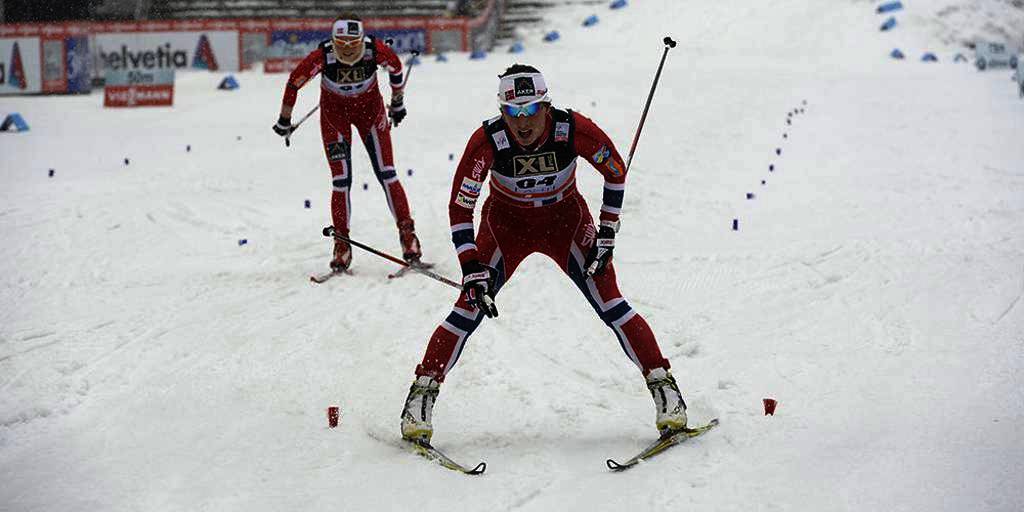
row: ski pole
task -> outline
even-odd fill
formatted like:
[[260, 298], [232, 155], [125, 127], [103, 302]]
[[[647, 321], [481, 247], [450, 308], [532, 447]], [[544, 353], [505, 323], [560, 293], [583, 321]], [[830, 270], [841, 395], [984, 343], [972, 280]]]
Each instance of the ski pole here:
[[407, 262], [399, 258], [395, 257], [349, 238], [336, 232], [334, 226], [328, 226], [323, 229], [323, 235], [326, 237], [333, 237], [334, 239], [343, 241], [407, 268], [455, 288], [462, 290], [462, 285], [445, 277], [431, 271], [411, 265]]
[[413, 68], [411, 64], [416, 57], [420, 55], [420, 52], [416, 50], [412, 50], [411, 53], [412, 56], [405, 62], [405, 66], [407, 70], [401, 84], [402, 89], [407, 84]]
[[665, 47], [648, 97], [635, 135], [627, 159], [626, 171], [628, 171], [643, 127], [653, 98], [653, 95], [657, 86], [667, 55], [669, 49], [675, 47], [677, 43], [666, 35], [663, 40]]
[[320, 108], [319, 104], [312, 109], [304, 116], [293, 126], [291, 131], [285, 138], [286, 147], [290, 147], [290, 135], [296, 131], [301, 124], [305, 121], [314, 113]]

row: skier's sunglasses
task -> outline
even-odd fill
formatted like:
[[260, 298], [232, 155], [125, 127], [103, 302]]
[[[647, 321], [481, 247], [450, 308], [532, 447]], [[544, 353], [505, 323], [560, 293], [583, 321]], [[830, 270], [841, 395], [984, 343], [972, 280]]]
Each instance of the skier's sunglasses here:
[[338, 38], [334, 38], [333, 42], [336, 46], [343, 47], [355, 47], [362, 44], [363, 40], [360, 36], [359, 38], [348, 40], [343, 40]]
[[523, 105], [519, 105], [504, 103], [501, 104], [501, 108], [502, 112], [511, 117], [530, 117], [536, 115], [539, 111], [544, 100], [536, 100], [536, 101]]

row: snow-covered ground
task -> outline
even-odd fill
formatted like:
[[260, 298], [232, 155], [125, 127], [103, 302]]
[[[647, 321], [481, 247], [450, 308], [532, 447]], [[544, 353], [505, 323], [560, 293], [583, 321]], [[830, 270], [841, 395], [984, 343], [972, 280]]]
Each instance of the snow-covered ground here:
[[[307, 275], [326, 268], [331, 246], [318, 232], [328, 221], [330, 182], [314, 121], [297, 132], [289, 149], [272, 132], [285, 77], [242, 72], [239, 92], [215, 91], [222, 74], [180, 74], [174, 109], [103, 110], [100, 97], [1, 98], [0, 111], [21, 111], [33, 130], [0, 138], [0, 510], [666, 510], [1023, 510], [1024, 396], [1024, 108], [1005, 72], [978, 73], [968, 64], [889, 61], [894, 35], [880, 34], [871, 3], [807, 0], [686, 2], [640, 1], [621, 11], [602, 10], [598, 27], [577, 28], [590, 9], [564, 11], [556, 44], [530, 43], [525, 54], [426, 63], [413, 74], [407, 94], [408, 120], [394, 132], [397, 159], [427, 255], [445, 275], [458, 276], [445, 208], [454, 164], [473, 128], [495, 112], [496, 75], [514, 60], [545, 70], [556, 102], [588, 113], [627, 151], [666, 34], [676, 38], [631, 172], [616, 258], [623, 293], [653, 326], [687, 398], [693, 422], [722, 418], [719, 429], [625, 474], [610, 474], [603, 460], [629, 456], [654, 436], [652, 403], [640, 376], [576, 289], [544, 257], [529, 258], [497, 300], [502, 316], [481, 326], [442, 388], [435, 414], [435, 444], [462, 460], [490, 463], [483, 477], [464, 477], [422, 461], [400, 448], [397, 416], [428, 336], [456, 298], [453, 290], [417, 276], [389, 282], [390, 263], [357, 251], [354, 275], [315, 287]], [[365, 155], [356, 151], [353, 237], [396, 253], [397, 236]], [[601, 181], [582, 165], [579, 184], [593, 209], [599, 204]], [[923, 32], [906, 32], [904, 46], [941, 44]], [[328, 430], [324, 409], [341, 405], [341, 427]], [[316, 87], [303, 89], [296, 113], [315, 105]], [[763, 397], [779, 400], [776, 416], [763, 416]], [[786, 114], [807, 100], [806, 112], [786, 126]]]

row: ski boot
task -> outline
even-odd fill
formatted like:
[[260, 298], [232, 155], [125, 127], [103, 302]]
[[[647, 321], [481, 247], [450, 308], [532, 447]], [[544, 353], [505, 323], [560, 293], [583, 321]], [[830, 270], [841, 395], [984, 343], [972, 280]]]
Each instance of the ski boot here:
[[352, 258], [352, 252], [349, 243], [341, 240], [335, 240], [334, 255], [332, 260], [330, 263], [330, 268], [335, 272], [345, 272], [350, 266]]
[[420, 259], [422, 255], [419, 240], [415, 233], [414, 221], [411, 218], [398, 223], [400, 241], [403, 252], [403, 258], [406, 262], [414, 265], [420, 263]]
[[687, 424], [686, 405], [674, 378], [670, 372], [663, 368], [655, 368], [646, 377], [647, 386], [654, 400], [656, 408], [656, 427], [662, 436], [685, 428]]
[[433, 433], [432, 422], [432, 410], [439, 391], [439, 382], [428, 376], [418, 376], [410, 388], [401, 417], [402, 438], [409, 441], [429, 443]]

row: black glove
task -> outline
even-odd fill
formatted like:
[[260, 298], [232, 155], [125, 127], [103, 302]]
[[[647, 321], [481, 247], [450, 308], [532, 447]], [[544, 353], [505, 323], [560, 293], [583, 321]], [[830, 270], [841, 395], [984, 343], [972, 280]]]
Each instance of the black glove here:
[[393, 126], [397, 127], [405, 117], [407, 114], [402, 97], [393, 97], [389, 107], [388, 116], [391, 120]]
[[497, 269], [481, 264], [478, 260], [470, 260], [463, 265], [463, 289], [469, 304], [482, 310], [488, 318], [498, 317], [498, 312], [494, 302], [495, 284]]
[[618, 224], [606, 221], [602, 221], [601, 225], [594, 243], [587, 254], [584, 267], [586, 275], [589, 277], [602, 274], [611, 260], [615, 244], [615, 236]]
[[274, 132], [283, 137], [287, 137], [294, 131], [294, 127], [291, 125], [290, 118], [281, 116], [277, 122], [273, 127]]

